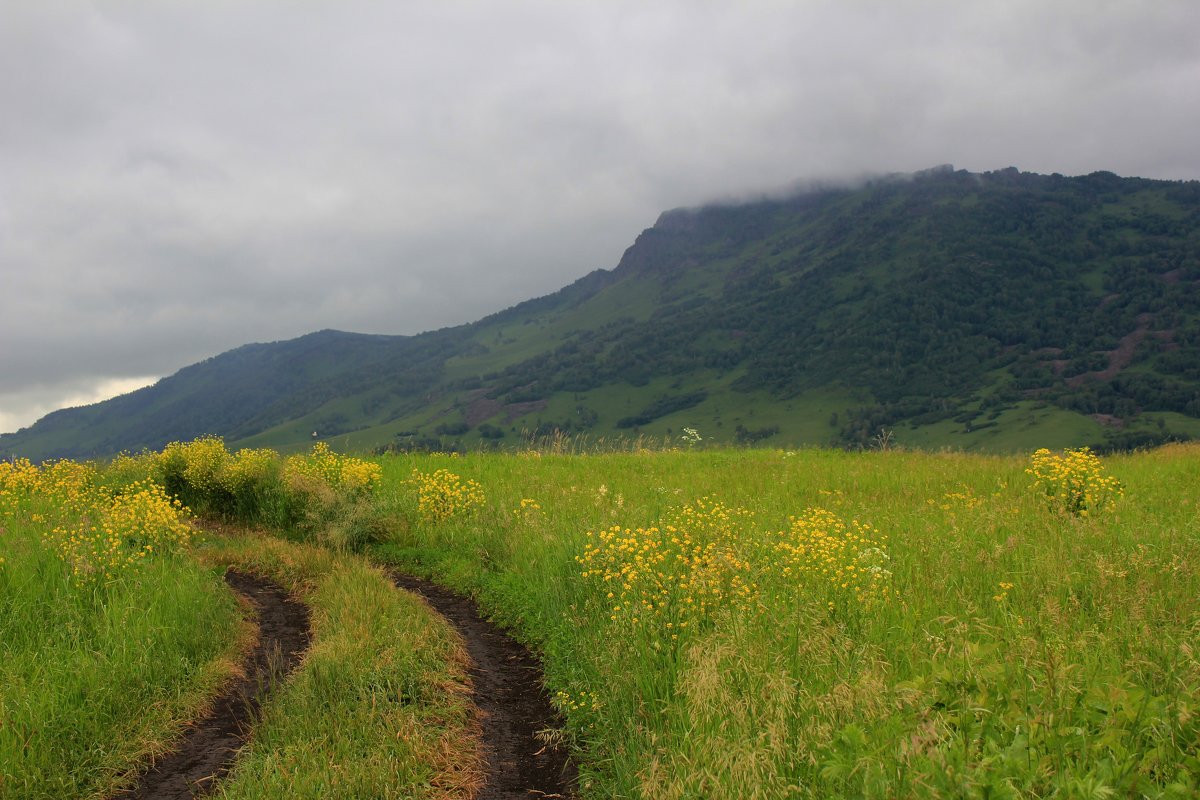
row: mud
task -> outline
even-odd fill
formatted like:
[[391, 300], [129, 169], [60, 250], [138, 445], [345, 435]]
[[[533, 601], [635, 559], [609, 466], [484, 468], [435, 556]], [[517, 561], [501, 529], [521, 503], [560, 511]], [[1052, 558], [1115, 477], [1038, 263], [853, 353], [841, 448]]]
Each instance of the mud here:
[[297, 665], [310, 642], [309, 613], [304, 605], [290, 598], [282, 587], [264, 579], [230, 569], [225, 578], [229, 586], [251, 602], [259, 630], [258, 642], [244, 667], [245, 677], [237, 679], [213, 704], [211, 712], [187, 732], [175, 751], [159, 759], [140, 779], [136, 787], [114, 796], [122, 800], [187, 800], [211, 792], [220, 778], [229, 771], [240, 748], [246, 743], [262, 701], [279, 681]]
[[421, 596], [459, 630], [473, 664], [470, 673], [473, 685], [473, 698], [480, 711], [486, 769], [485, 785], [474, 800], [507, 800], [539, 798], [572, 798], [576, 774], [564, 744], [548, 743], [542, 733], [559, 729], [560, 722], [544, 690], [540, 665], [527, 649], [481, 616], [474, 602], [429, 582], [410, 576], [392, 573], [396, 585]]
[[[473, 800], [508, 800], [538, 798], [573, 798], [576, 772], [564, 744], [553, 742], [560, 721], [543, 688], [541, 667], [527, 649], [483, 618], [472, 601], [426, 581], [406, 575], [392, 574], [397, 587], [419, 594], [460, 632], [472, 662], [473, 699], [479, 710], [486, 767], [485, 784]], [[244, 668], [246, 676], [235, 681], [213, 704], [211, 712], [186, 733], [175, 751], [159, 759], [140, 779], [136, 787], [113, 796], [120, 800], [187, 800], [209, 794], [232, 767], [239, 750], [247, 742], [263, 699], [299, 662], [310, 641], [308, 608], [290, 598], [280, 586], [257, 577], [230, 569], [225, 581], [251, 602], [260, 631], [257, 645]]]

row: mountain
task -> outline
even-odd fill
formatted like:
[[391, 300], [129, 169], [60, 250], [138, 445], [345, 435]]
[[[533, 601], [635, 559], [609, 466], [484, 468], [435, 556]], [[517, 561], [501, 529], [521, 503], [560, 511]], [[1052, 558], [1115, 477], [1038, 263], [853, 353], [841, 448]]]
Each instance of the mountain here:
[[189, 367], [140, 391], [92, 406], [54, 412], [27, 429], [0, 437], [0, 455], [95, 457], [215, 432], [233, 445], [304, 447], [314, 432], [344, 447], [447, 447], [484, 441], [515, 443], [523, 432], [678, 437], [684, 425], [719, 441], [858, 446], [889, 440], [902, 445], [1003, 451], [1045, 446], [1127, 447], [1200, 435], [1200, 183], [1123, 178], [1103, 171], [1080, 177], [1023, 173], [1013, 168], [978, 174], [946, 167], [844, 187], [815, 188], [790, 196], [666, 212], [633, 243], [613, 270], [597, 270], [563, 289], [466, 325], [410, 336], [370, 336], [325, 330], [285, 342], [244, 346]]

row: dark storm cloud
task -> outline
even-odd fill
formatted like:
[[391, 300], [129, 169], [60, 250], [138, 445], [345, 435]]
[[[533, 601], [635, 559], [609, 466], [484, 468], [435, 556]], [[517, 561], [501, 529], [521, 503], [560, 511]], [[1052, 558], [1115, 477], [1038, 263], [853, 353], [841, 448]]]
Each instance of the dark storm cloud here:
[[1194, 45], [1200, 7], [1190, 2], [611, 3], [511, 2], [109, 2], [0, 0], [0, 396], [0, 429], [13, 428], [64, 402], [82, 402], [198, 360], [247, 341], [284, 339], [324, 327], [403, 334], [466, 321], [568, 283], [593, 268], [614, 266], [625, 246], [665, 208], [775, 189], [795, 180], [914, 170], [945, 162], [977, 171], [1007, 167], [1074, 174], [1099, 170], [1161, 178], [1200, 178], [1194, 133], [1200, 120], [1200, 58]]

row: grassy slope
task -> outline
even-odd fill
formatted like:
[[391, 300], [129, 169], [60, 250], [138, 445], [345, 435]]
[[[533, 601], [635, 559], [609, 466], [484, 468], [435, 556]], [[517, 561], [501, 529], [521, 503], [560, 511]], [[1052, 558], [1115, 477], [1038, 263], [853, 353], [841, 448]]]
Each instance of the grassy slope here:
[[[379, 554], [479, 595], [495, 614], [513, 623], [544, 652], [548, 677], [584, 750], [587, 797], [730, 797], [1047, 796], [1189, 796], [1198, 789], [1200, 720], [1195, 714], [1200, 675], [1194, 644], [1200, 620], [1200, 482], [1200, 449], [1177, 448], [1111, 459], [1107, 464], [1128, 489], [1114, 512], [1083, 520], [1050, 513], [1029, 490], [1024, 459], [955, 454], [734, 451], [595, 456], [398, 457], [384, 459], [396, 513], [415, 521], [409, 472], [447, 468], [482, 485], [489, 499], [474, 516], [438, 524], [415, 522]], [[820, 505], [844, 518], [868, 521], [886, 535], [897, 601], [856, 610], [852, 602], [827, 613], [817, 596], [763, 576], [764, 614], [726, 609], [679, 641], [613, 612], [600, 587], [581, 577], [578, 563], [589, 531], [654, 524], [672, 507], [708, 495], [755, 512], [753, 521], [740, 527], [743, 542], [787, 528], [789, 516]], [[536, 500], [541, 508], [520, 510], [522, 498]]]
[[[762, 443], [789, 447], [824, 446], [836, 441], [837, 427], [830, 424], [831, 417], [865, 401], [861, 394], [833, 386], [810, 390], [783, 401], [761, 392], [745, 393], [729, 388], [731, 377], [709, 380], [702, 374], [685, 381], [659, 379], [641, 387], [613, 385], [577, 394], [561, 394], [551, 398], [545, 409], [508, 420], [502, 417], [491, 420], [507, 431], [499, 446], [510, 448], [523, 446], [540, 422], [569, 420], [578, 404], [596, 410], [603, 424], [583, 437], [592, 441], [642, 437], [677, 440], [683, 427], [697, 428], [706, 439], [726, 442], [734, 439], [734, 430], [739, 424], [752, 431], [778, 426], [780, 430]], [[892, 428], [897, 445], [934, 450], [946, 448], [995, 453], [1011, 453], [1029, 450], [1037, 446], [1068, 447], [1101, 440], [1105, 429], [1086, 415], [1028, 401], [1002, 412], [994, 427], [967, 432], [962, 424], [950, 421], [918, 426], [902, 424]], [[325, 438], [340, 452], [362, 452], [394, 439], [399, 432], [423, 429], [430, 431], [438, 424], [462, 418], [459, 414], [426, 411], [391, 422]], [[697, 406], [664, 416], [635, 430], [615, 430], [613, 423], [652, 402], [658, 396], [698, 390], [707, 390], [709, 397]], [[273, 447], [289, 453], [309, 447], [315, 418], [307, 418], [234, 443], [238, 447]], [[1200, 420], [1171, 412], [1148, 414], [1136, 428], [1153, 431], [1155, 420], [1163, 418], [1174, 432], [1200, 438]], [[475, 430], [455, 439], [468, 447], [480, 447], [486, 442]]]

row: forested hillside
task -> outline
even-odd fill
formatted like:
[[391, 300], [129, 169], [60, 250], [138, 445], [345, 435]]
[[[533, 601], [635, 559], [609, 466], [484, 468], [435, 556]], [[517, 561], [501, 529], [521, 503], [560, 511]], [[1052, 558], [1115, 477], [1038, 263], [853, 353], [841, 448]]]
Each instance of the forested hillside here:
[[481, 442], [511, 443], [526, 433], [677, 436], [682, 426], [698, 427], [707, 439], [787, 445], [895, 443], [1003, 450], [1048, 443], [1124, 447], [1200, 435], [1200, 183], [1141, 180], [1101, 172], [1077, 178], [1002, 171], [976, 174], [945, 167], [914, 175], [878, 179], [856, 187], [818, 189], [785, 198], [667, 212], [628, 249], [616, 269], [596, 271], [554, 295], [532, 300], [472, 324], [406, 338], [324, 332], [281, 343], [243, 347], [182, 371], [148, 389], [89, 408], [56, 412], [26, 431], [0, 438], [0, 452], [34, 455], [99, 455], [213, 432], [235, 442], [298, 445], [315, 433], [350, 447], [447, 448]]

